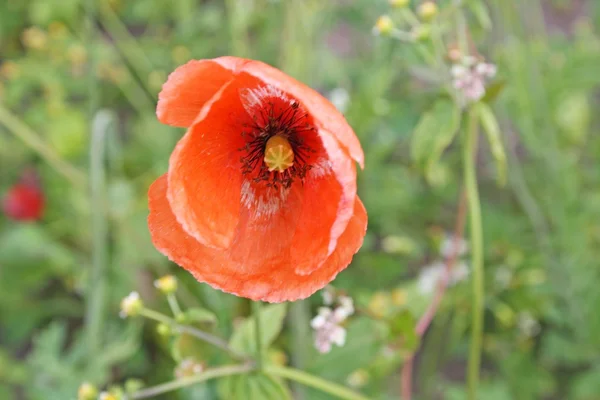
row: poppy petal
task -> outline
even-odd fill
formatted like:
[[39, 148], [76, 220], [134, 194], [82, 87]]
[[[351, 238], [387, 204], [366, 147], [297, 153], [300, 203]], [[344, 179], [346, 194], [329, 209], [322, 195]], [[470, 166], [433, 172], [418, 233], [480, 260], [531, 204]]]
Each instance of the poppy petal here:
[[360, 199], [356, 197], [354, 208], [354, 213], [344, 232], [340, 237], [336, 249], [319, 268], [309, 275], [296, 275], [287, 268], [275, 268], [268, 273], [245, 278], [236, 290], [244, 296], [254, 300], [260, 300], [268, 302], [276, 302], [291, 301], [306, 298], [329, 283], [344, 269], [349, 265], [354, 255], [362, 245], [367, 225], [367, 216], [366, 211]]
[[225, 248], [231, 244], [239, 218], [242, 178], [239, 149], [245, 144], [241, 134], [234, 134], [241, 131], [239, 115], [244, 112], [238, 94], [238, 89], [232, 85], [226, 85], [215, 96], [215, 104], [206, 104], [196, 121], [179, 142], [171, 156], [169, 166], [168, 198], [172, 209], [179, 222], [187, 233], [206, 246]]
[[242, 66], [242, 71], [254, 76], [269, 85], [271, 85], [287, 93], [297, 99], [314, 119], [315, 123], [319, 129], [324, 129], [332, 133], [337, 140], [348, 152], [353, 159], [362, 167], [364, 167], [364, 153], [356, 135], [343, 116], [335, 107], [335, 106], [316, 91], [273, 67], [259, 61], [250, 60]]
[[234, 57], [222, 57], [212, 60], [193, 60], [179, 67], [170, 74], [160, 93], [157, 108], [157, 117], [162, 123], [180, 127], [187, 127], [191, 126], [203, 106], [220, 91], [222, 87], [232, 80], [235, 72], [249, 61]]
[[330, 158], [326, 165], [317, 165], [310, 172], [305, 185], [305, 199], [300, 218], [301, 224], [298, 224], [290, 256], [297, 274], [306, 275], [318, 268], [335, 250], [338, 240], [345, 230], [354, 212], [354, 206], [356, 195], [356, 170], [352, 161], [345, 154], [336, 141], [329, 136], [323, 138], [323, 144]]
[[[149, 199], [149, 209], [148, 224], [152, 242], [157, 249], [171, 260], [190, 272], [198, 281], [205, 282], [218, 289], [225, 290], [228, 282], [234, 283], [236, 281], [230, 279], [234, 274], [226, 252], [202, 245], [186, 232], [175, 218], [167, 198], [168, 176], [165, 174], [160, 177], [150, 186], [148, 195]], [[229, 292], [233, 292], [236, 288], [231, 286]]]
[[234, 240], [228, 250], [232, 261], [238, 265], [237, 270], [251, 274], [264, 273], [289, 259], [289, 250], [294, 238], [294, 231], [299, 224], [304, 196], [302, 185], [294, 185], [288, 189], [281, 188], [277, 190], [267, 187], [261, 182], [255, 185], [246, 180], [242, 185], [242, 204], [239, 221]]
[[217, 289], [240, 296], [262, 301], [277, 302], [306, 298], [333, 280], [338, 273], [345, 269], [362, 244], [367, 225], [367, 214], [360, 200], [357, 196], [354, 208], [354, 214], [338, 242], [338, 247], [320, 268], [309, 275], [295, 275], [288, 269], [278, 269], [265, 273], [248, 276], [235, 270], [234, 265], [230, 262], [228, 250], [221, 250], [203, 246], [184, 231], [172, 212], [166, 196], [168, 182], [166, 174], [157, 179], [149, 188], [149, 205], [150, 213], [148, 219], [149, 229], [154, 246], [171, 260], [190, 272], [198, 281], [207, 283]]

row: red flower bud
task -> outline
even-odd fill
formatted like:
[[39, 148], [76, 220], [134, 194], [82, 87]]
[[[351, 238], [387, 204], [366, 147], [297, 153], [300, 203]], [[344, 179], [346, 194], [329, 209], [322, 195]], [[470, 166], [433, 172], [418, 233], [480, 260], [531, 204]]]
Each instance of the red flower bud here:
[[40, 219], [44, 210], [44, 196], [42, 191], [38, 185], [23, 180], [23, 182], [13, 185], [6, 194], [3, 200], [3, 210], [7, 217], [19, 221], [31, 221]]

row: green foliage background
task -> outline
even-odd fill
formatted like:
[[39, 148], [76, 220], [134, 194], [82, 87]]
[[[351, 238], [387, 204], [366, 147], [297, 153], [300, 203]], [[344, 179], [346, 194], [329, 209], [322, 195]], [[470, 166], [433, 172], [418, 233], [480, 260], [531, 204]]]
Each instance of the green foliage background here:
[[[440, 95], [438, 81], [411, 45], [370, 34], [376, 18], [389, 10], [388, 2], [368, 0], [204, 0], [101, 0], [84, 3], [77, 0], [0, 0], [0, 194], [8, 190], [26, 167], [34, 166], [41, 176], [47, 200], [46, 214], [41, 222], [22, 224], [0, 217], [0, 399], [55, 400], [74, 399], [80, 382], [87, 380], [101, 386], [135, 377], [150, 385], [170, 380], [179, 359], [192, 356], [213, 365], [225, 356], [182, 336], [174, 344], [158, 336], [151, 324], [118, 319], [119, 300], [136, 289], [151, 307], [167, 310], [166, 303], [152, 288], [153, 279], [168, 272], [176, 274], [181, 281], [180, 300], [187, 307], [205, 307], [219, 318], [209, 329], [228, 338], [241, 317], [248, 316], [248, 303], [195, 282], [151, 246], [146, 224], [148, 186], [167, 169], [169, 155], [183, 131], [159, 124], [154, 113], [157, 94], [170, 71], [185, 61], [229, 54], [262, 60], [278, 67], [327, 95], [336, 87], [348, 90], [350, 101], [345, 114], [365, 147], [366, 169], [359, 174], [359, 192], [369, 213], [369, 228], [365, 244], [349, 268], [333, 283], [354, 297], [356, 303], [374, 315], [402, 315], [392, 335], [381, 321], [359, 315], [349, 325], [347, 345], [320, 356], [312, 348], [306, 311], [322, 304], [318, 294], [290, 313], [280, 335], [274, 340], [271, 355], [302, 359], [304, 370], [344, 384], [353, 384], [373, 399], [399, 398], [399, 372], [411, 339], [398, 346], [398, 337], [408, 339], [429, 298], [415, 290], [419, 269], [437, 256], [441, 233], [453, 230], [462, 178], [459, 145], [444, 146], [444, 126], [424, 144], [439, 151], [436, 158], [414, 163], [414, 128]], [[483, 212], [486, 276], [484, 359], [481, 399], [551, 399], [600, 400], [600, 130], [599, 110], [600, 64], [600, 3], [594, 0], [552, 1], [472, 0], [469, 22], [476, 47], [489, 60], [498, 65], [498, 81], [504, 85], [492, 105], [498, 117], [508, 160], [507, 186], [498, 188], [494, 161], [483, 139], [478, 163]], [[415, 374], [417, 399], [463, 399], [471, 295], [468, 281], [450, 289], [418, 355]], [[108, 263], [103, 275], [107, 288], [102, 296], [100, 351], [90, 356], [83, 334], [92, 263]], [[210, 383], [168, 395], [165, 399], [212, 399], [228, 391]], [[307, 390], [305, 399], [327, 399], [325, 395]], [[537, 323], [534, 333], [522, 328], [525, 320]], [[93, 35], [85, 17], [94, 12]]]

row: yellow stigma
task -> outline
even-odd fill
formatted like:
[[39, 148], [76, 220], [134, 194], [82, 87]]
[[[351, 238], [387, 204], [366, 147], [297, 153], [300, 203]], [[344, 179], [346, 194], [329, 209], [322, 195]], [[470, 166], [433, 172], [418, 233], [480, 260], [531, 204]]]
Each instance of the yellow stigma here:
[[270, 172], [275, 171], [282, 172], [293, 165], [294, 157], [294, 153], [292, 147], [287, 139], [279, 135], [275, 135], [268, 140], [265, 147], [265, 152], [264, 161]]

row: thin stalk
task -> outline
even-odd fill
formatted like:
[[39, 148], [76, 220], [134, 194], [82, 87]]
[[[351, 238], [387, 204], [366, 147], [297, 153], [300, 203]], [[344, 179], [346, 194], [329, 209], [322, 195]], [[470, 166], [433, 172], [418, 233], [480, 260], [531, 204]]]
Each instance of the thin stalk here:
[[341, 399], [350, 400], [368, 400], [368, 398], [347, 388], [337, 384], [330, 382], [319, 377], [314, 376], [303, 371], [287, 367], [283, 367], [270, 365], [265, 368], [266, 373], [293, 381], [297, 382], [306, 386], [314, 388]]
[[[293, 367], [303, 370], [307, 363], [307, 356], [310, 344], [309, 341], [311, 339], [310, 324], [310, 311], [307, 301], [300, 300], [295, 302], [290, 305], [290, 313], [288, 317], [288, 325], [291, 331], [292, 348], [291, 361]], [[301, 400], [306, 398], [304, 387], [296, 384], [293, 388], [297, 399]]]
[[140, 312], [140, 315], [153, 320], [167, 324], [173, 329], [179, 332], [186, 333], [196, 338], [212, 345], [226, 352], [234, 359], [244, 361], [248, 361], [248, 357], [244, 354], [237, 352], [230, 347], [226, 341], [216, 336], [190, 326], [178, 324], [175, 320], [159, 312], [147, 308], [143, 308]]
[[465, 135], [463, 159], [464, 167], [464, 176], [470, 223], [470, 240], [472, 245], [471, 258], [473, 275], [472, 280], [473, 303], [471, 338], [469, 354], [467, 378], [469, 399], [476, 400], [479, 381], [483, 327], [484, 305], [484, 286], [483, 243], [482, 220], [476, 173], [476, 156], [478, 129], [478, 118], [476, 112], [469, 110], [467, 118], [467, 125]]
[[241, 8], [242, 4], [236, 0], [225, 0], [225, 6], [228, 17], [228, 22], [230, 37], [232, 55], [240, 57], [246, 56], [249, 48], [248, 43], [247, 21], [244, 12]]
[[171, 293], [167, 295], [167, 297], [168, 303], [171, 310], [175, 317], [183, 313], [180, 307], [176, 297], [174, 294]]
[[262, 341], [261, 314], [261, 310], [262, 306], [260, 301], [253, 301], [252, 304], [254, 323], [255, 321], [255, 336], [257, 353], [256, 354], [256, 361], [258, 369], [262, 370], [264, 366], [264, 351]]
[[10, 132], [36, 153], [43, 159], [57, 172], [64, 177], [75, 186], [81, 189], [86, 188], [86, 178], [84, 174], [74, 166], [63, 159], [53, 150], [51, 146], [47, 143], [35, 132], [15, 115], [5, 108], [0, 105], [0, 124], [4, 125], [7, 129]]
[[156, 94], [152, 89], [148, 87], [147, 82], [149, 74], [155, 69], [151, 61], [138, 43], [136, 39], [129, 31], [127, 27], [111, 7], [107, 3], [101, 2], [98, 16], [102, 25], [114, 40], [113, 42], [119, 51], [121, 55], [132, 67], [136, 72], [141, 81], [145, 84], [145, 89], [153, 102]]
[[125, 400], [132, 400], [149, 398], [190, 386], [212, 379], [235, 375], [243, 374], [253, 370], [253, 366], [248, 364], [249, 365], [235, 365], [225, 366], [207, 370], [195, 376], [183, 378], [149, 388], [141, 390], [129, 395], [125, 396]]
[[86, 330], [90, 356], [98, 356], [101, 351], [106, 292], [106, 280], [109, 258], [109, 242], [107, 204], [106, 195], [106, 172], [105, 168], [106, 162], [106, 140], [109, 128], [113, 120], [112, 114], [106, 111], [99, 111], [92, 121], [90, 149], [90, 184], [91, 188], [90, 197], [92, 234], [92, 267], [88, 282], [88, 288], [86, 300]]
[[466, 56], [470, 53], [469, 49], [467, 27], [466, 18], [462, 9], [458, 9], [456, 15], [456, 23], [458, 42], [460, 52], [462, 56]]

